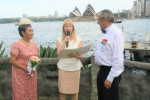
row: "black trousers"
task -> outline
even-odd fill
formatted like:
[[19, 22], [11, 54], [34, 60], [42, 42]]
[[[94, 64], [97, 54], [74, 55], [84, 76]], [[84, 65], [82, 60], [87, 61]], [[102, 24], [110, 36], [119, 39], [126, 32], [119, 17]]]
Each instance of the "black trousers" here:
[[112, 66], [100, 66], [100, 69], [97, 76], [97, 82], [98, 96], [98, 100], [119, 100], [119, 84], [121, 77], [122, 76], [115, 77], [113, 81], [110, 89], [105, 88], [104, 83], [110, 71], [111, 67]]

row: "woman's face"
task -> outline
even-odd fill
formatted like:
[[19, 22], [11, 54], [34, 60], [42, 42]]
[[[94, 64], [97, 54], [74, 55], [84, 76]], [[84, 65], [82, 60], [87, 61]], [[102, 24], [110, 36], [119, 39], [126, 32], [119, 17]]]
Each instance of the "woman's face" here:
[[73, 31], [73, 26], [71, 24], [67, 24], [65, 25], [64, 26], [64, 31], [66, 34], [69, 30], [71, 34]]
[[23, 37], [28, 39], [32, 39], [33, 37], [33, 33], [34, 35], [32, 27], [27, 27], [25, 32], [23, 32]]

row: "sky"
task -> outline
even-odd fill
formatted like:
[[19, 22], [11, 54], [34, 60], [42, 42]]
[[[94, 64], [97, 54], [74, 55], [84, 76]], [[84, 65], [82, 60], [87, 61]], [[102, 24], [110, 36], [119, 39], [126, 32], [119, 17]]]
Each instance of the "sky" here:
[[0, 0], [0, 18], [7, 18], [18, 17], [22, 17], [23, 14], [27, 14], [29, 16], [43, 16], [54, 15], [54, 12], [57, 10], [59, 16], [67, 15], [68, 16], [72, 10], [76, 7], [80, 10], [81, 14], [83, 14], [87, 5], [90, 3], [93, 7], [94, 8], [96, 13], [104, 9], [108, 9], [115, 13], [119, 10], [120, 11], [124, 10], [122, 9], [128, 10], [132, 8], [134, 0]]

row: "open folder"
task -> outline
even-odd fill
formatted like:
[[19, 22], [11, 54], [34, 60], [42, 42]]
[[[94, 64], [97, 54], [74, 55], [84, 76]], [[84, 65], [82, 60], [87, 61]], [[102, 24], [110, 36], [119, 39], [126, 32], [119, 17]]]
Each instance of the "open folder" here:
[[78, 53], [82, 54], [87, 53], [89, 49], [92, 45], [93, 44], [89, 44], [89, 45], [79, 48], [75, 49], [65, 49], [61, 50], [58, 56], [60, 58], [73, 58], [67, 55], [70, 55], [68, 54], [74, 53]]

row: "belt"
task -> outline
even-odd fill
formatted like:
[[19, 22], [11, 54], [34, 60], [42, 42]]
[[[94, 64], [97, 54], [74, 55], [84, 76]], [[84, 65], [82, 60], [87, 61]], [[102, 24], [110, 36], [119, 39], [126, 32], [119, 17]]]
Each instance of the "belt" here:
[[101, 65], [99, 66], [101, 70], [110, 70], [112, 66]]

